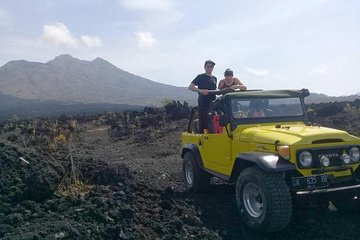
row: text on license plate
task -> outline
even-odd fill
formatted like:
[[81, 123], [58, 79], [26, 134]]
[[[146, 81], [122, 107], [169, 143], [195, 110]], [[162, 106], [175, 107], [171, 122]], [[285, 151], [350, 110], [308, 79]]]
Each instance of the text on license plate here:
[[326, 174], [320, 174], [322, 175], [318, 175], [303, 177], [292, 177], [291, 179], [291, 183], [293, 188], [298, 188], [311, 189], [328, 186], [328, 175]]

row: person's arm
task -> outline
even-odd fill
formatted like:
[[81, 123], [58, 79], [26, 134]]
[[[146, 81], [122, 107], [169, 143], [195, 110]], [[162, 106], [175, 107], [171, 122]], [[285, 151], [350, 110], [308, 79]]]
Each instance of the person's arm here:
[[220, 80], [218, 85], [218, 89], [221, 90], [224, 86], [224, 81], [222, 80]]
[[247, 90], [247, 87], [241, 83], [239, 79], [238, 78], [234, 78], [234, 85], [230, 87], [233, 89]]
[[197, 88], [195, 84], [194, 83], [190, 83], [189, 87], [187, 88], [190, 90], [194, 92], [201, 93], [199, 94], [207, 95], [208, 93], [208, 89], [201, 89]]

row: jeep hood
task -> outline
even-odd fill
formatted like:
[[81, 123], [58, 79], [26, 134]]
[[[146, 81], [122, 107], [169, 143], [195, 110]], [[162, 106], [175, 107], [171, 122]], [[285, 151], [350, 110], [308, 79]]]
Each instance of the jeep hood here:
[[300, 124], [285, 124], [281, 125], [279, 124], [277, 125], [269, 125], [263, 126], [261, 125], [248, 128], [241, 132], [239, 137], [241, 141], [248, 141], [252, 142], [273, 144], [277, 140], [279, 140], [281, 144], [293, 145], [296, 144], [301, 144], [301, 145], [318, 143], [341, 142], [360, 141], [360, 138], [355, 137], [344, 131], [339, 130], [335, 129], [317, 126], [308, 126]]

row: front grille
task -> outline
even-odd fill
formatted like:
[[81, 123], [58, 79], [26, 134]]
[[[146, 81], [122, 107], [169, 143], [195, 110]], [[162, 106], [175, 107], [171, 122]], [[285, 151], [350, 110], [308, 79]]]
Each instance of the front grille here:
[[310, 151], [313, 157], [313, 161], [314, 167], [321, 167], [321, 165], [320, 160], [321, 156], [326, 156], [329, 158], [330, 162], [330, 166], [339, 166], [343, 165], [343, 163], [340, 157], [341, 157], [344, 151], [344, 149], [340, 149], [339, 148], [335, 149], [329, 149], [323, 150], [325, 149], [320, 150], [316, 150]]
[[330, 163], [329, 167], [334, 166], [343, 166], [344, 164], [341, 158], [344, 153], [349, 153], [349, 149], [354, 146], [341, 146], [343, 147], [322, 148], [306, 149], [302, 149], [297, 151], [296, 156], [299, 168], [303, 168], [298, 161], [299, 161], [299, 156], [301, 152], [306, 151], [310, 152], [312, 156], [312, 165], [308, 168], [321, 168], [322, 166], [320, 162], [321, 157], [324, 156], [328, 157], [330, 161]]

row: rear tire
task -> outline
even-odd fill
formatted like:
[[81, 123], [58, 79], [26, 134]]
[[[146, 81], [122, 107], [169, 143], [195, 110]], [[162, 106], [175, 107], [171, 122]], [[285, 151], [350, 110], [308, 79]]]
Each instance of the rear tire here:
[[192, 152], [186, 152], [183, 159], [182, 171], [183, 173], [183, 179], [187, 190], [193, 192], [205, 192], [209, 190], [210, 186], [210, 182], [211, 176], [206, 172], [202, 169], [196, 161], [194, 156]]
[[281, 173], [273, 173], [265, 172], [256, 166], [254, 167], [250, 167], [241, 172], [236, 184], [236, 199], [238, 208], [243, 222], [253, 230], [265, 233], [277, 232], [285, 228], [290, 221], [292, 214], [292, 201], [289, 189]]

